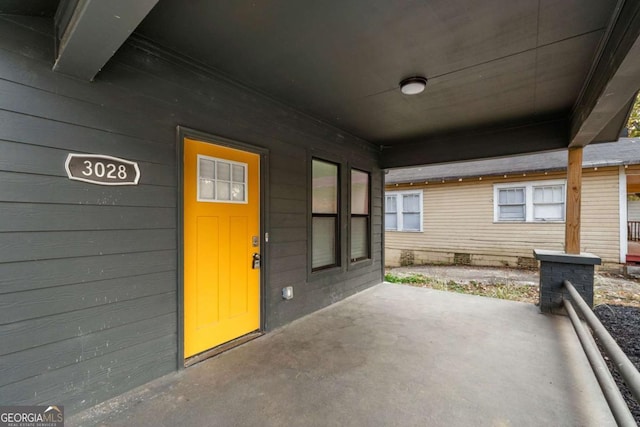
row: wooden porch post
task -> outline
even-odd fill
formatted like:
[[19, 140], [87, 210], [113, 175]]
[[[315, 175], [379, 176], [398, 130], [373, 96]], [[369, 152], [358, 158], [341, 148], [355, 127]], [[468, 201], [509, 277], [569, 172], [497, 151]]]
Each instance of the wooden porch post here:
[[593, 307], [593, 291], [595, 266], [601, 264], [601, 259], [597, 256], [587, 253], [581, 253], [580, 249], [582, 165], [583, 147], [569, 149], [568, 156], [566, 195], [565, 248], [564, 252], [534, 249], [534, 254], [536, 259], [540, 261], [540, 311], [561, 314], [566, 314], [563, 304], [564, 299], [570, 298], [562, 286], [564, 280], [570, 281], [575, 287], [578, 283], [580, 294], [589, 306]]
[[582, 174], [582, 167], [583, 147], [577, 147], [568, 149], [568, 162], [567, 175], [566, 198], [565, 246], [565, 253], [570, 254], [580, 254], [580, 235], [581, 213], [581, 196]]

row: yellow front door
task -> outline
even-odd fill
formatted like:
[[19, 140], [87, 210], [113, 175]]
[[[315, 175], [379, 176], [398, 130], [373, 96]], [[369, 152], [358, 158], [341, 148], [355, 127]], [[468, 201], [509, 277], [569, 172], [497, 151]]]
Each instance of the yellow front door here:
[[259, 265], [254, 260], [260, 252], [259, 207], [259, 155], [252, 153], [185, 138], [184, 147], [184, 358], [189, 357], [256, 330], [260, 328], [260, 282]]

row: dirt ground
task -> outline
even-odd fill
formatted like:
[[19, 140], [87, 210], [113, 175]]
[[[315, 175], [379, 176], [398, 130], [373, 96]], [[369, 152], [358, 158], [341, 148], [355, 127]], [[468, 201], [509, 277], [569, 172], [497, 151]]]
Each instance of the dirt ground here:
[[[527, 270], [508, 268], [501, 268], [466, 266], [450, 266], [427, 265], [407, 267], [388, 268], [387, 272], [399, 276], [418, 274], [445, 282], [452, 281], [462, 284], [478, 283], [484, 285], [508, 284], [528, 286], [538, 286], [539, 282], [538, 270]], [[595, 282], [595, 305], [606, 304], [626, 305], [640, 307], [640, 279], [625, 276], [621, 274], [616, 274], [604, 273], [596, 273]], [[630, 273], [634, 273], [638, 270], [630, 269]]]

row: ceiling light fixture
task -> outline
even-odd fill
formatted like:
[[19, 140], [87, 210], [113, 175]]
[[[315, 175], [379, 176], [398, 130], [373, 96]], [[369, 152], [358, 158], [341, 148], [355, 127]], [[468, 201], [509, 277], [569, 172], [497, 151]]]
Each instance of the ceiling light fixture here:
[[426, 86], [427, 80], [425, 77], [417, 76], [413, 76], [415, 77], [410, 77], [405, 79], [400, 82], [400, 87], [403, 94], [408, 95], [416, 95], [424, 91]]

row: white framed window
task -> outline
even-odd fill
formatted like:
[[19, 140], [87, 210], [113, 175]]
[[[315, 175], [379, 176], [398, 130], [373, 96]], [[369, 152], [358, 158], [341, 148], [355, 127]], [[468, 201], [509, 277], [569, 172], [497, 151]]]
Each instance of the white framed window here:
[[501, 184], [494, 185], [494, 222], [561, 222], [565, 220], [565, 192], [566, 180], [549, 180], [547, 181], [538, 181]]
[[422, 191], [398, 191], [396, 192], [389, 192], [385, 193], [385, 229], [391, 231], [422, 232], [423, 216], [423, 200]]
[[506, 188], [499, 188], [497, 191], [498, 219], [501, 221], [526, 221], [526, 187], [508, 187]]
[[533, 186], [533, 217], [534, 221], [540, 220], [545, 221], [564, 221], [564, 217], [565, 205], [564, 201], [565, 197], [565, 188], [563, 183], [559, 185], [555, 185]]

